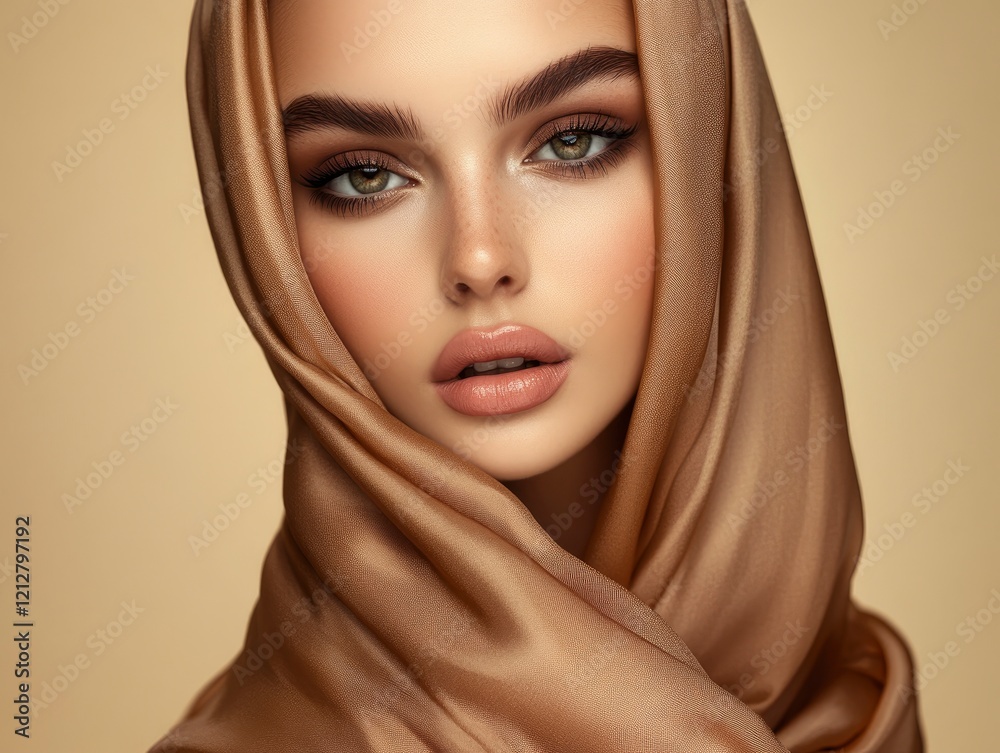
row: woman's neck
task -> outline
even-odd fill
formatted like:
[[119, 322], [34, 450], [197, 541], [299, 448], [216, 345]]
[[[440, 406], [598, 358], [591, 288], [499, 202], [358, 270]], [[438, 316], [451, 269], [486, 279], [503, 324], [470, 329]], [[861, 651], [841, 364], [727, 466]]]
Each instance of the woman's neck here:
[[615, 474], [634, 405], [634, 397], [596, 438], [576, 454], [551, 470], [528, 478], [501, 482], [522, 501], [539, 523], [559, 545], [581, 560], [596, 522], [600, 506]]

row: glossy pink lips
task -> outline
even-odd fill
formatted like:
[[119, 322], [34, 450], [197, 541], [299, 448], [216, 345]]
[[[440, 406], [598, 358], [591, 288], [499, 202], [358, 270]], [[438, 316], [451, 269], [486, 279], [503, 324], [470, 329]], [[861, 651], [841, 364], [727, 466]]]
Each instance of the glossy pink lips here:
[[568, 373], [568, 361], [552, 364], [544, 364], [515, 372], [458, 379], [436, 384], [439, 393], [446, 404], [456, 411], [472, 416], [482, 416], [514, 413], [530, 409], [548, 400], [563, 383]]
[[[454, 410], [470, 416], [482, 416], [514, 413], [530, 409], [548, 400], [564, 382], [569, 372], [568, 352], [553, 340], [534, 328], [518, 325], [505, 325], [491, 330], [464, 329], [445, 346], [432, 371], [432, 379], [442, 400]], [[506, 373], [457, 378], [472, 363], [520, 357], [528, 361], [540, 361], [539, 365]]]

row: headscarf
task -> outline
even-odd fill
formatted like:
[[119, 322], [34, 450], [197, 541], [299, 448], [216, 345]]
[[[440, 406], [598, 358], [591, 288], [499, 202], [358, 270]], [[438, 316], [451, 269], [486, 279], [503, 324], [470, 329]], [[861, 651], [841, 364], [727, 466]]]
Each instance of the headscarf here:
[[285, 517], [264, 561], [259, 595], [240, 655], [211, 681], [152, 752], [387, 751], [637, 753], [672, 751], [782, 751], [919, 752], [923, 747], [909, 647], [888, 622], [854, 604], [849, 589], [864, 534], [861, 500], [831, 333], [804, 212], [776, 105], [747, 9], [739, 0], [633, 0], [638, 53], [656, 176], [654, 301], [648, 351], [622, 452], [582, 560], [560, 547], [510, 490], [466, 459], [406, 426], [387, 410], [319, 306], [298, 247], [281, 115], [273, 79], [265, 0], [196, 0], [186, 72], [192, 134], [210, 227], [227, 283], [284, 394], [289, 440], [283, 490]]

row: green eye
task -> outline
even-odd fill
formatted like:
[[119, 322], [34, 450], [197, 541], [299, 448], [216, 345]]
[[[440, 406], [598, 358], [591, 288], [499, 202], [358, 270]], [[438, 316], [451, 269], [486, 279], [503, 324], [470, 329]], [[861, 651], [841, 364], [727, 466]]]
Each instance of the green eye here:
[[[532, 159], [543, 159], [574, 160], [586, 158], [597, 152], [603, 151], [612, 143], [613, 139], [593, 133], [582, 131], [568, 131], [556, 135], [532, 155]], [[598, 147], [592, 152], [590, 148], [594, 146]]]
[[361, 165], [332, 177], [328, 185], [330, 193], [340, 196], [353, 196], [375, 194], [389, 189], [403, 186], [407, 184], [407, 179], [382, 167], [375, 165]]

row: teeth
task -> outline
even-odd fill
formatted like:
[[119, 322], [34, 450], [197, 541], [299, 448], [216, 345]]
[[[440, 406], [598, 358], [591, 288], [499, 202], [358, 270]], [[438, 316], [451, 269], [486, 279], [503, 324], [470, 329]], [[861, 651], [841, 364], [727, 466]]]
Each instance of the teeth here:
[[525, 359], [522, 357], [510, 358], [501, 359], [485, 362], [475, 362], [472, 368], [477, 372], [484, 372], [499, 368], [514, 368], [522, 365]]
[[539, 366], [540, 362], [536, 360], [527, 360], [522, 357], [514, 357], [494, 360], [487, 362], [476, 362], [462, 370], [456, 378], [463, 379], [479, 375], [488, 375], [508, 373], [512, 370], [519, 370]]

